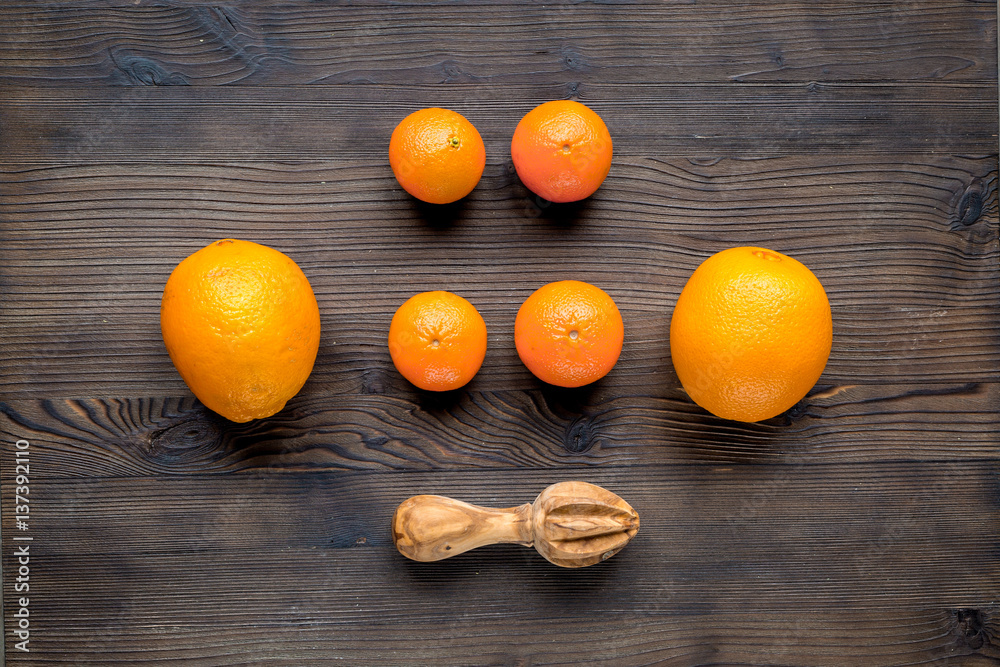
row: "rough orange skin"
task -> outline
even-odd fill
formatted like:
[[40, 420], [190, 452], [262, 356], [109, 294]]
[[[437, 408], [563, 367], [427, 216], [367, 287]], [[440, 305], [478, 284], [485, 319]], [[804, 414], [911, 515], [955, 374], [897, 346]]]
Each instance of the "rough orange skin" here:
[[487, 345], [487, 332], [485, 322], [474, 306], [464, 298], [446, 291], [432, 291], [414, 295], [398, 308], [391, 321], [388, 338], [389, 351], [395, 367], [411, 383], [422, 389], [433, 391], [447, 391], [457, 389], [467, 384], [478, 371], [484, 361]]
[[164, 289], [161, 305], [161, 330], [170, 358], [189, 388], [208, 408], [237, 423], [274, 415], [301, 389], [313, 368], [320, 338], [320, 319], [317, 303], [306, 276], [290, 258], [278, 251], [252, 242], [224, 239], [205, 247], [182, 261], [172, 272]]
[[596, 113], [581, 103], [567, 100], [545, 102], [526, 114], [516, 127], [511, 144], [511, 156], [519, 178], [527, 188], [544, 199], [559, 203], [571, 202], [585, 199], [594, 193], [604, 181], [610, 169], [612, 157], [612, 139], [604, 122]]
[[480, 134], [466, 118], [454, 111], [438, 108], [427, 108], [413, 113], [402, 120], [392, 133], [389, 148], [390, 165], [397, 180], [404, 189], [413, 196], [428, 203], [445, 204], [459, 200], [469, 194], [480, 180], [485, 166], [485, 148]]
[[829, 357], [832, 341], [832, 316], [827, 296], [817, 277], [799, 261], [780, 253], [757, 247], [739, 247], [722, 251], [706, 259], [690, 277], [676, 304], [670, 325], [670, 342], [673, 365], [686, 392], [699, 405], [719, 417], [744, 422], [754, 422], [774, 417], [798, 403], [817, 382]]
[[622, 317], [612, 298], [600, 288], [580, 281], [567, 280], [547, 284], [528, 297], [519, 310], [515, 323], [515, 344], [519, 357], [531, 372], [542, 381], [562, 387], [579, 387], [593, 382], [605, 376], [617, 362], [623, 346], [624, 330]]

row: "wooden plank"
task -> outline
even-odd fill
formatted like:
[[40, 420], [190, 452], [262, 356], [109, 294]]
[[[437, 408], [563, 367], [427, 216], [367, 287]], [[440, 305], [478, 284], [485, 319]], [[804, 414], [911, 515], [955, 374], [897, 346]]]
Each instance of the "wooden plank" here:
[[26, 439], [34, 444], [35, 475], [45, 478], [90, 476], [115, 477], [245, 473], [266, 470], [299, 471], [338, 471], [544, 469], [558, 475], [566, 465], [597, 469], [607, 465], [642, 468], [651, 464], [730, 463], [793, 463], [797, 465], [899, 461], [959, 461], [1000, 459], [1000, 384], [932, 386], [917, 390], [905, 385], [822, 387], [786, 414], [759, 424], [742, 424], [714, 418], [692, 404], [680, 389], [667, 392], [661, 399], [606, 390], [586, 393], [552, 390], [473, 393], [437, 398], [412, 392], [400, 395], [333, 395], [305, 391], [274, 418], [246, 425], [231, 424], [190, 398], [154, 399], [14, 401], [0, 404], [0, 433], [7, 442]]
[[[960, 665], [964, 667], [992, 667], [998, 654], [990, 638], [997, 634], [996, 611], [982, 613], [977, 609], [889, 609], [847, 613], [827, 612], [747, 613], [671, 616], [631, 613], [625, 609], [597, 620], [551, 617], [502, 619], [476, 606], [464, 614], [415, 625], [394, 618], [351, 624], [349, 603], [321, 614], [303, 612], [300, 606], [283, 599], [281, 607], [294, 624], [290, 627], [237, 615], [242, 596], [227, 601], [240, 631], [234, 636], [202, 623], [201, 617], [181, 610], [167, 622], [151, 622], [141, 627], [128, 626], [131, 617], [116, 613], [114, 605], [101, 617], [106, 623], [97, 629], [89, 625], [46, 627], [46, 651], [29, 662], [38, 666], [88, 663], [217, 666], [262, 662], [276, 666], [299, 667], [304, 664], [493, 666], [600, 664], [627, 667], [653, 665], [696, 667], [707, 664], [818, 667], [847, 664], [892, 667], [903, 665]], [[78, 604], [109, 605], [109, 601], [87, 597]]]
[[981, 155], [995, 152], [998, 121], [996, 89], [971, 83], [832, 83], [768, 84], [573, 83], [519, 84], [460, 83], [443, 86], [396, 85], [274, 86], [264, 96], [254, 87], [132, 86], [105, 88], [31, 88], [0, 86], [0, 125], [11, 129], [0, 135], [0, 149], [9, 161], [42, 164], [129, 162], [217, 163], [231, 161], [384, 160], [386, 141], [398, 121], [414, 109], [441, 105], [465, 114], [484, 136], [488, 155], [506, 157], [513, 128], [526, 112], [543, 101], [571, 97], [591, 106], [608, 123], [619, 157], [755, 157], [835, 151]]
[[[142, 478], [33, 479], [30, 529], [42, 558], [79, 557], [99, 564], [149, 556], [149, 566], [175, 567], [175, 556], [187, 556], [239, 571], [254, 565], [232, 557], [236, 552], [271, 559], [271, 566], [322, 556], [340, 572], [316, 572], [320, 579], [339, 577], [331, 594], [372, 584], [373, 594], [391, 595], [391, 580], [404, 574], [461, 579], [469, 570], [482, 569], [486, 576], [511, 577], [546, 588], [611, 576], [624, 586], [618, 596], [595, 596], [587, 610], [610, 613], [617, 609], [691, 611], [691, 605], [733, 613], [752, 601], [757, 610], [787, 611], [819, 594], [829, 601], [819, 609], [879, 608], [894, 598], [918, 605], [963, 605], [974, 590], [979, 604], [993, 602], [1000, 589], [1000, 564], [989, 557], [996, 547], [989, 529], [1000, 517], [996, 501], [998, 463], [991, 461], [818, 465], [762, 464], [649, 465], [639, 470], [608, 465], [596, 470], [566, 465], [560, 475], [547, 470], [402, 472], [281, 474], [279, 470], [232, 476], [202, 475]], [[639, 535], [605, 567], [558, 570], [531, 550], [506, 544], [487, 547], [435, 564], [415, 564], [396, 553], [387, 530], [395, 505], [415, 493], [438, 493], [489, 506], [509, 506], [531, 501], [547, 484], [570, 477], [600, 484], [624, 497], [643, 518]], [[417, 605], [434, 603], [415, 596], [396, 609], [403, 618], [421, 618]], [[280, 591], [302, 574], [299, 566], [259, 591]], [[520, 586], [497, 593], [496, 607], [520, 604]], [[651, 594], [676, 580], [669, 602]], [[74, 572], [45, 574], [40, 566], [39, 576], [70, 582]], [[240, 582], [222, 570], [217, 574], [238, 588]], [[472, 599], [476, 592], [452, 592]]]
[[593, 282], [611, 293], [626, 317], [626, 351], [604, 385], [628, 387], [639, 377], [652, 394], [678, 385], [668, 357], [669, 313], [688, 276], [706, 256], [731, 245], [764, 245], [800, 258], [820, 277], [831, 299], [835, 325], [834, 348], [822, 382], [829, 384], [921, 382], [993, 382], [1000, 371], [1000, 347], [996, 343], [1000, 288], [996, 157], [966, 158], [915, 155], [873, 158], [837, 154], [764, 160], [622, 159], [598, 194], [579, 207], [551, 207], [531, 197], [501, 165], [494, 164], [467, 202], [442, 213], [419, 206], [399, 188], [385, 164], [321, 164], [159, 165], [9, 166], [2, 175], [5, 194], [0, 238], [5, 250], [0, 277], [5, 306], [0, 318], [0, 362], [7, 397], [78, 397], [80, 382], [87, 382], [87, 396], [183, 395], [186, 391], [163, 349], [158, 323], [159, 298], [169, 272], [184, 257], [219, 237], [239, 236], [277, 247], [292, 256], [309, 276], [322, 309], [324, 337], [311, 385], [325, 392], [350, 393], [376, 385], [391, 393], [408, 391], [390, 362], [384, 340], [393, 311], [414, 292], [444, 288], [466, 296], [482, 311], [491, 334], [487, 362], [470, 389], [492, 391], [538, 387], [517, 357], [512, 340], [513, 319], [522, 300], [541, 284], [568, 277]]
[[[489, 2], [427, 3], [363, 0], [149, 4], [138, 0], [5, 3], [0, 54], [0, 492], [5, 647], [11, 664], [318, 665], [755, 665], [800, 667], [1000, 664], [1000, 413], [1000, 207], [997, 200], [997, 18], [995, 2], [780, 0], [770, 3]], [[305, 389], [276, 418], [231, 425], [193, 400], [163, 351], [158, 329], [159, 295], [170, 269], [188, 253], [227, 235], [257, 240], [288, 252], [307, 272], [320, 300], [325, 334], [316, 368]], [[834, 352], [813, 393], [784, 415], [755, 426], [717, 420], [693, 405], [676, 382], [667, 341], [669, 313], [688, 275], [709, 253], [746, 243], [764, 245], [800, 258], [822, 278], [834, 308]], [[436, 565], [408, 562], [393, 549], [387, 527], [395, 504], [414, 493], [439, 493], [495, 507], [530, 501], [546, 484], [585, 479], [623, 495], [643, 516], [638, 538], [608, 562], [574, 572], [553, 567], [528, 548], [496, 545]], [[611, 291], [626, 315], [626, 353], [606, 380], [582, 390], [557, 390], [534, 381], [513, 352], [512, 317], [525, 296], [545, 281], [585, 279]], [[550, 206], [521, 187], [509, 161], [510, 134], [523, 113], [541, 101], [574, 98], [594, 107], [611, 126], [616, 154], [610, 178], [594, 198], [575, 206]], [[439, 287], [459, 292], [481, 308], [491, 332], [487, 363], [468, 389], [442, 395], [419, 392], [395, 374], [383, 341], [391, 313], [410, 293]], [[389, 132], [408, 111], [430, 105], [456, 108], [477, 124], [488, 146], [487, 174], [467, 201], [445, 208], [419, 206], [396, 185], [384, 159]], [[13, 652], [9, 623], [20, 603], [10, 573], [19, 571], [12, 537], [31, 537], [31, 655]], [[22, 530], [14, 516], [13, 447], [30, 439], [31, 512]]]
[[[491, 620], [467, 618], [428, 628], [389, 621], [372, 622], [351, 632], [331, 632], [330, 625], [307, 619], [291, 633], [261, 624], [245, 624], [236, 640], [202, 628], [196, 619], [184, 617], [166, 627], [154, 626], [139, 631], [114, 624], [111, 631], [87, 638], [88, 629], [59, 628], [57, 636], [86, 660], [151, 661], [157, 664], [212, 665], [243, 665], [249, 660], [266, 660], [269, 665], [297, 667], [303, 664], [402, 665], [560, 665], [603, 664], [627, 667], [651, 664], [690, 667], [707, 664], [743, 665], [747, 664], [813, 666], [836, 664], [861, 664], [890, 667], [925, 664], [988, 667], [996, 651], [983, 639], [995, 626], [983, 630], [967, 610], [919, 612], [888, 610], [882, 613], [826, 614], [801, 613], [777, 615], [755, 614], [675, 618], [621, 614], [599, 622], [547, 618], [505, 621], [502, 634]], [[37, 665], [72, 664], [70, 660], [51, 653]]]
[[[961, 656], [995, 659], [1000, 579], [992, 530], [997, 521], [997, 462], [825, 465], [648, 466], [642, 469], [564, 467], [564, 475], [586, 478], [621, 493], [644, 518], [640, 533], [626, 549], [604, 564], [579, 570], [558, 570], [527, 549], [510, 545], [483, 548], [439, 564], [418, 564], [404, 559], [392, 548], [387, 527], [394, 505], [412, 493], [438, 492], [485, 504], [513, 504], [530, 499], [553, 479], [551, 471], [348, 474], [329, 473], [74, 480], [39, 477], [32, 486], [33, 605], [41, 664], [76, 661], [101, 652], [103, 664], [132, 660], [228, 665], [269, 654], [280, 660], [351, 659], [360, 663], [467, 664], [472, 645], [487, 659], [477, 664], [571, 664], [600, 655], [617, 664], [644, 664], [669, 658], [685, 665], [703, 664], [709, 655], [726, 664], [830, 664], [852, 655], [865, 664], [892, 665]], [[514, 647], [510, 637], [528, 635]], [[5, 571], [14, 562], [5, 552]]]
[[131, 2], [34, 3], [4, 8], [7, 38], [0, 49], [0, 83], [24, 85], [167, 85], [428, 84], [485, 81], [499, 87], [515, 83], [605, 82], [609, 80], [703, 82], [934, 80], [996, 82], [996, 15], [992, 4], [951, 1], [930, 3], [772, 2], [762, 5], [723, 2], [624, 4], [595, 3], [413, 4], [392, 2], [284, 3], [244, 2], [217, 7], [194, 3], [149, 6]]

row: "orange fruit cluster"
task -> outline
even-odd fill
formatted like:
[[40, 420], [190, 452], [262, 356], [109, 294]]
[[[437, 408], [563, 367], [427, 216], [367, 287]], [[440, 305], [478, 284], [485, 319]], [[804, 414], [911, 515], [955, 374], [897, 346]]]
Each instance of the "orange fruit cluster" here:
[[[515, 322], [515, 343], [519, 356], [530, 371], [542, 381], [562, 387], [577, 387], [594, 382], [606, 375], [616, 363], [622, 348], [624, 332], [622, 318], [613, 300], [600, 288], [578, 281], [561, 281], [546, 285], [534, 292], [521, 306]], [[434, 391], [446, 391], [460, 388], [469, 382], [482, 365], [486, 354], [487, 336], [485, 322], [473, 305], [463, 298], [449, 292], [437, 291], [416, 294], [399, 307], [392, 319], [388, 339], [391, 358], [399, 373], [419, 388]]]
[[[696, 404], [722, 418], [750, 422], [771, 418], [797, 404], [815, 384], [826, 366], [832, 343], [832, 317], [827, 295], [816, 276], [798, 260], [757, 246], [723, 250], [705, 260], [690, 277], [679, 297], [670, 321], [670, 355], [681, 385]], [[318, 352], [320, 325], [318, 305], [305, 275], [292, 260], [280, 252], [255, 243], [224, 238], [193, 254], [176, 267], [165, 285], [161, 306], [161, 326], [166, 349], [185, 382], [205, 406], [238, 423], [275, 414], [305, 384]], [[623, 349], [624, 321], [613, 299], [601, 289], [580, 281], [564, 280], [540, 287], [523, 302], [514, 321], [515, 348], [524, 365], [544, 383], [577, 388], [603, 378], [615, 365]], [[511, 157], [520, 179], [532, 191], [552, 202], [578, 201], [593, 194], [609, 174], [613, 140], [599, 115], [576, 101], [552, 101], [536, 106], [517, 124], [511, 143]], [[467, 385], [484, 363], [487, 346], [486, 322], [468, 300], [444, 290], [413, 295], [394, 313], [387, 337], [392, 364], [414, 385], [428, 391], [450, 391]], [[485, 149], [481, 136], [466, 118], [450, 110], [429, 107], [406, 116], [393, 131], [389, 147], [390, 167], [404, 190], [424, 201], [442, 205], [463, 198], [475, 188], [485, 168]]]
[[[612, 141], [607, 126], [596, 113], [581, 103], [566, 99], [542, 103], [524, 116], [515, 129], [511, 144], [511, 156], [518, 176], [527, 188], [547, 200], [558, 203], [577, 201], [588, 197], [598, 189], [610, 170], [612, 155]], [[390, 166], [399, 184], [416, 199], [435, 204], [451, 203], [469, 194], [480, 180], [485, 164], [485, 148], [479, 133], [467, 119], [454, 111], [438, 108], [427, 108], [412, 113], [402, 120], [393, 131], [389, 147]]]
[[[832, 345], [832, 313], [823, 287], [811, 271], [795, 259], [762, 247], [739, 247], [722, 251], [705, 260], [688, 280], [676, 304], [670, 323], [670, 344], [672, 363], [684, 388], [695, 403], [719, 417], [751, 423], [771, 418], [793, 407], [815, 384], [825, 367]], [[568, 280], [546, 284], [528, 297], [517, 312], [514, 336], [518, 355], [527, 368], [543, 382], [563, 387], [579, 387], [602, 379], [615, 365], [622, 350], [624, 335], [623, 319], [613, 300], [601, 289], [579, 281]], [[482, 319], [468, 301], [461, 299], [464, 308], [476, 317], [450, 315], [451, 301], [461, 298], [442, 291], [416, 295], [396, 312], [389, 335], [391, 358], [402, 375], [423, 389], [445, 390], [464, 386], [484, 363], [486, 330]], [[436, 325], [442, 320], [455, 329], [468, 328], [476, 336], [457, 340], [445, 350]], [[433, 314], [431, 318], [413, 308], [415, 302]], [[452, 379], [447, 382], [427, 382], [426, 376]], [[445, 359], [447, 371], [436, 365]]]

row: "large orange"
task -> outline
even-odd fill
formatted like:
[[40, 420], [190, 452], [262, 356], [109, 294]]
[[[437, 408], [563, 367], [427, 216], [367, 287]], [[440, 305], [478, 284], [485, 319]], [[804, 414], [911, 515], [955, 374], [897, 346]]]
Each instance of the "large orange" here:
[[612, 156], [612, 141], [607, 126], [595, 112], [581, 103], [568, 100], [558, 100], [544, 103], [526, 114], [516, 127], [511, 144], [512, 159], [519, 178], [528, 189], [547, 200], [560, 203], [582, 200], [595, 192], [605, 179], [610, 169]]
[[520, 308], [515, 321], [515, 344], [519, 357], [532, 373], [544, 382], [563, 387], [577, 387], [591, 383], [605, 376], [617, 362], [623, 346], [624, 330], [622, 317], [612, 298], [600, 288], [580, 281], [568, 280], [548, 284], [540, 288], [527, 298]]
[[464, 298], [446, 291], [432, 291], [414, 295], [398, 308], [391, 321], [388, 338], [389, 351], [394, 365], [404, 377], [419, 388], [434, 391], [447, 391], [459, 388], [468, 383], [478, 371], [484, 361], [487, 345], [487, 332], [484, 320], [473, 305]]
[[768, 419], [789, 409], [804, 397], [820, 377], [829, 356], [832, 340], [831, 310], [825, 291], [816, 276], [800, 262], [780, 253], [757, 247], [738, 247], [719, 252], [705, 260], [687, 281], [674, 309], [670, 329], [670, 345], [673, 365], [685, 390], [697, 404], [719, 417], [748, 423]]
[[412, 113], [401, 121], [392, 133], [389, 149], [390, 165], [398, 182], [410, 194], [423, 201], [435, 204], [445, 204], [459, 200], [471, 192], [480, 179], [485, 167], [485, 148], [480, 134], [466, 118], [454, 111], [438, 108], [427, 108]]
[[161, 331], [169, 356], [189, 388], [207, 407], [233, 421], [242, 422], [274, 415], [300, 390], [311, 372], [318, 350], [320, 327], [319, 308], [306, 276], [291, 259], [279, 251], [248, 241], [225, 239], [213, 243], [183, 260], [171, 273], [161, 298]]

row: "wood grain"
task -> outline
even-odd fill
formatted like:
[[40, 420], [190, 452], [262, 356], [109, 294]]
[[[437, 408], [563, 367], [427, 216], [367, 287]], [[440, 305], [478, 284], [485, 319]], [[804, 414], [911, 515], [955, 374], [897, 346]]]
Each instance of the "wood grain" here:
[[0, 150], [8, 161], [42, 164], [165, 162], [292, 161], [361, 160], [384, 162], [386, 139], [399, 121], [413, 110], [430, 106], [445, 106], [465, 115], [482, 133], [488, 156], [505, 155], [515, 125], [526, 112], [543, 101], [571, 97], [592, 107], [608, 124], [618, 156], [668, 157], [762, 157], [834, 151], [983, 155], [995, 154], [998, 119], [994, 90], [974, 83], [882, 83], [694, 84], [610, 82], [587, 84], [572, 82], [561, 84], [519, 84], [461, 83], [444, 86], [382, 85], [288, 86], [269, 88], [266, 97], [252, 87], [157, 86], [32, 88], [0, 86], [0, 124], [13, 129], [0, 135]]
[[498, 87], [515, 83], [599, 82], [613, 80], [703, 82], [824, 81], [996, 81], [996, 16], [990, 3], [938, 2], [928, 5], [906, 3], [772, 2], [759, 6], [717, 2], [679, 3], [477, 3], [421, 5], [391, 2], [284, 3], [246, 2], [216, 6], [172, 2], [170, 6], [123, 2], [34, 3], [6, 9], [7, 39], [0, 53], [0, 82], [26, 85], [216, 85], [275, 86], [343, 83], [373, 85], [487, 82]]
[[[395, 503], [410, 492], [442, 492], [480, 502], [511, 504], [529, 498], [553, 473], [529, 470], [498, 485], [491, 473], [280, 474], [239, 477], [47, 480], [36, 485], [39, 502], [33, 520], [51, 532], [37, 548], [39, 585], [61, 594], [38, 596], [38, 632], [55, 651], [43, 652], [42, 665], [85, 659], [230, 664], [271, 655], [277, 664], [339, 658], [378, 664], [570, 664], [590, 659], [607, 664], [706, 664], [711, 658], [772, 664], [931, 664], [946, 657], [984, 666], [996, 659], [998, 569], [988, 526], [995, 525], [997, 463], [989, 462], [814, 466], [754, 465], [730, 466], [652, 466], [640, 471], [564, 469], [621, 493], [644, 518], [643, 530], [621, 554], [598, 566], [571, 571], [557, 569], [532, 552], [515, 546], [486, 547], [440, 564], [409, 563], [393, 549], [387, 527]], [[483, 659], [469, 660], [473, 644]]]
[[[997, 632], [996, 618], [967, 608], [920, 611], [896, 608], [859, 612], [836, 611], [668, 616], [620, 611], [597, 620], [571, 620], [554, 608], [555, 617], [503, 619], [503, 632], [498, 631], [498, 617], [482, 611], [463, 619], [445, 618], [428, 625], [411, 625], [404, 620], [384, 619], [353, 625], [342, 633], [332, 633], [328, 618], [342, 619], [350, 614], [350, 603], [321, 615], [301, 613], [298, 606], [287, 600], [282, 608], [295, 627], [294, 632], [281, 631], [290, 621], [264, 622], [235, 614], [230, 623], [244, 621], [238, 637], [231, 637], [203, 624], [197, 615], [180, 612], [164, 623], [152, 623], [142, 628], [129, 627], [109, 612], [101, 634], [92, 634], [90, 628], [71, 626], [55, 628], [52, 643], [75, 649], [48, 653], [43, 665], [72, 665], [75, 655], [83, 659], [202, 667], [245, 664], [249, 659], [281, 667], [331, 664], [496, 666], [600, 664], [627, 667], [654, 665], [685, 667], [710, 664], [738, 665], [759, 664], [811, 667], [866, 664], [881, 667], [904, 665], [934, 665], [988, 667], [995, 665], [996, 648], [988, 642]], [[80, 605], [93, 602], [85, 597]]]
[[865, 160], [843, 154], [751, 160], [621, 159], [596, 197], [577, 208], [554, 207], [531, 197], [502, 165], [493, 165], [469, 201], [449, 211], [427, 211], [404, 194], [383, 163], [340, 167], [334, 164], [174, 166], [153, 165], [9, 166], [2, 177], [6, 195], [0, 238], [6, 252], [0, 275], [7, 317], [0, 321], [0, 367], [9, 397], [78, 396], [77, 383], [85, 378], [89, 396], [178, 395], [186, 392], [162, 345], [157, 319], [162, 286], [177, 261], [214, 240], [232, 235], [272, 245], [293, 256], [309, 277], [322, 309], [323, 341], [311, 383], [326, 392], [356, 392], [362, 387], [405, 392], [388, 356], [385, 337], [393, 311], [415, 292], [445, 288], [469, 298], [483, 314], [490, 332], [488, 361], [471, 386], [476, 390], [530, 389], [537, 385], [515, 355], [511, 329], [518, 306], [534, 289], [555, 279], [578, 278], [601, 286], [614, 296], [626, 319], [626, 352], [604, 384], [625, 387], [639, 377], [652, 393], [677, 386], [667, 343], [670, 311], [688, 276], [704, 258], [724, 247], [741, 244], [769, 246], [802, 260], [820, 277], [831, 299], [835, 326], [833, 351], [822, 381], [835, 384], [912, 381], [993, 382], [1000, 369], [995, 323], [1000, 319], [1000, 277], [996, 159], [911, 155]]
[[[1000, 665], [1000, 240], [996, 3], [953, 0], [699, 2], [320, 2], [90, 0], [4, 3], [0, 9], [0, 479], [5, 656], [10, 665], [526, 665], [868, 667]], [[203, 408], [186, 389], [163, 349], [158, 326], [159, 294], [170, 270], [192, 251], [225, 236], [257, 240], [290, 254], [310, 277], [324, 315], [322, 348], [310, 381], [279, 415], [250, 424], [233, 425]], [[714, 419], [688, 400], [671, 368], [668, 315], [688, 276], [707, 255], [734, 245], [763, 245], [799, 258], [819, 276], [830, 296], [835, 324], [833, 353], [818, 386], [790, 412], [758, 425]], [[438, 563], [409, 562], [393, 548], [389, 528], [394, 507], [414, 494], [441, 494], [491, 508], [529, 502], [547, 485], [574, 478], [618, 493], [642, 518], [642, 531], [614, 559], [580, 570], [562, 570], [523, 547], [496, 544]], [[512, 320], [522, 300], [542, 283], [567, 278], [587, 280], [613, 294], [626, 319], [625, 353], [608, 378], [583, 390], [557, 390], [535, 381], [513, 351]], [[523, 189], [509, 161], [510, 133], [523, 114], [541, 101], [576, 98], [602, 114], [616, 142], [612, 174], [595, 196], [578, 205], [552, 206]], [[481, 309], [490, 332], [486, 365], [466, 389], [441, 395], [417, 391], [394, 372], [384, 336], [393, 310], [413, 293], [431, 289], [458, 291]], [[397, 187], [385, 160], [389, 133], [407, 112], [433, 105], [453, 108], [470, 118], [486, 140], [485, 178], [465, 201], [449, 207], [421, 206]], [[12, 638], [16, 536], [31, 536], [31, 654], [16, 651]], [[30, 440], [30, 530], [14, 522], [13, 443]]]
[[37, 477], [46, 478], [99, 476], [115, 477], [250, 473], [263, 470], [338, 471], [526, 470], [558, 471], [567, 466], [643, 467], [650, 464], [731, 463], [876, 463], [907, 460], [937, 461], [996, 460], [1000, 455], [999, 384], [927, 386], [916, 390], [907, 385], [821, 387], [789, 412], [760, 424], [742, 424], [714, 418], [695, 406], [679, 389], [660, 399], [609, 390], [589, 392], [544, 389], [527, 392], [463, 393], [439, 398], [422, 393], [396, 396], [375, 394], [316, 396], [304, 391], [274, 418], [245, 425], [234, 424], [207, 410], [193, 398], [132, 400], [21, 400], [0, 405], [0, 434], [9, 441], [25, 438], [36, 445]]
[[[528, 603], [523, 592], [534, 587], [558, 597], [560, 586], [573, 581], [579, 594], [588, 580], [601, 582], [612, 576], [622, 588], [618, 596], [596, 596], [586, 604], [590, 612], [692, 610], [691, 606], [732, 613], [748, 603], [762, 611], [789, 611], [819, 595], [829, 602], [819, 608], [879, 608], [896, 599], [901, 605], [961, 606], [971, 599], [981, 605], [995, 600], [1000, 578], [993, 537], [984, 529], [996, 520], [997, 461], [968, 461], [943, 465], [932, 462], [827, 465], [751, 464], [731, 465], [646, 466], [642, 471], [608, 466], [594, 470], [567, 465], [558, 472], [528, 469], [500, 484], [490, 471], [284, 474], [277, 470], [237, 477], [39, 479], [33, 520], [49, 529], [42, 559], [92, 555], [94, 566], [150, 557], [149, 568], [184, 555], [218, 562], [218, 576], [228, 582], [209, 598], [254, 591], [256, 584], [224, 571], [248, 572], [260, 558], [270, 563], [248, 579], [279, 577], [255, 593], [277, 595], [296, 579], [329, 595], [365, 594], [391, 600], [393, 579], [409, 576], [426, 577], [471, 600], [477, 594], [460, 590], [470, 570], [523, 583], [495, 593], [494, 606], [516, 607]], [[530, 501], [549, 483], [570, 479], [586, 480], [618, 494], [642, 516], [642, 529], [626, 549], [600, 567], [585, 568], [572, 579], [530, 550], [508, 545], [486, 546], [438, 564], [414, 564], [395, 551], [389, 530], [394, 508], [412, 494], [438, 493], [484, 506], [511, 506]], [[424, 597], [414, 588], [397, 613], [411, 619], [443, 612], [442, 606]], [[41, 572], [40, 577], [70, 586], [74, 572]], [[309, 558], [329, 563], [313, 572], [321, 581], [302, 579]], [[192, 598], [190, 591], [169, 604], [212, 605]], [[246, 556], [225, 564], [217, 557], [231, 551]], [[658, 598], [675, 578], [669, 599]], [[358, 611], [353, 622], [374, 621]], [[281, 562], [299, 563], [278, 574]], [[214, 574], [191, 570], [198, 580]]]

